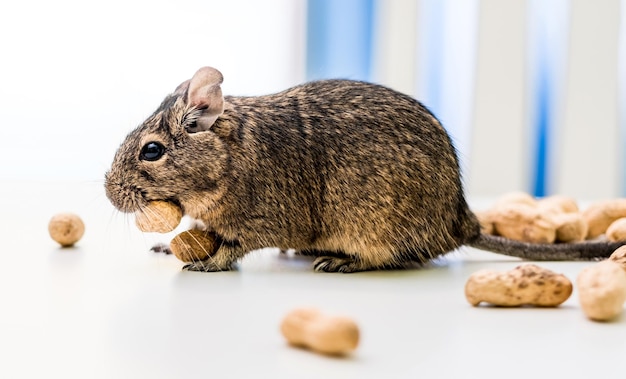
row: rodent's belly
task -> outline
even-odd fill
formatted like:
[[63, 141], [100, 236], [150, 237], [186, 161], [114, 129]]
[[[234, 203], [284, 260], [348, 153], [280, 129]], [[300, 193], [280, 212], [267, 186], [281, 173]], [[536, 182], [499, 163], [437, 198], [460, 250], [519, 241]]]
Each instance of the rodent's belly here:
[[249, 251], [265, 248], [278, 248], [282, 249], [331, 251], [357, 255], [364, 252], [386, 250], [390, 249], [389, 245], [375, 236], [370, 229], [363, 230], [361, 226], [350, 223], [352, 226], [348, 228], [343, 228], [335, 224], [332, 232], [328, 230], [329, 225], [325, 225], [321, 230], [306, 222], [290, 222], [282, 218], [253, 217], [243, 220], [239, 223], [213, 223], [209, 219], [204, 223], [212, 226], [208, 227], [227, 240], [239, 242], [244, 250]]
[[249, 251], [269, 247], [275, 247], [283, 249], [302, 249], [306, 248], [307, 244], [299, 233], [291, 233], [280, 226], [276, 219], [264, 217], [253, 217], [244, 219], [236, 216], [230, 217], [225, 213], [222, 217], [216, 218], [202, 219], [202, 221], [208, 228], [216, 233], [226, 240], [239, 242], [244, 249]]

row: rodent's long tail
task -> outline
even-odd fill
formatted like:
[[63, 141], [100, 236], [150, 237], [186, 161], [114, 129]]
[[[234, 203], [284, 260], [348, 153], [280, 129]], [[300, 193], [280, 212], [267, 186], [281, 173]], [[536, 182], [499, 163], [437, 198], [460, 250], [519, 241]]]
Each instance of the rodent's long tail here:
[[607, 258], [618, 248], [626, 243], [626, 241], [622, 242], [596, 241], [588, 241], [572, 243], [563, 243], [547, 244], [529, 243], [517, 241], [498, 236], [480, 234], [473, 240], [467, 243], [467, 245], [475, 248], [509, 256], [521, 258], [526, 260], [541, 261], [595, 260], [593, 259]]

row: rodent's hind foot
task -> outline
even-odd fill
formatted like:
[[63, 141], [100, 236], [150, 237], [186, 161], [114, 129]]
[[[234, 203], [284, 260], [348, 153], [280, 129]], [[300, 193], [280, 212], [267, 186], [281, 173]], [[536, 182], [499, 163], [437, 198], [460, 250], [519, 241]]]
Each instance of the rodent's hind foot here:
[[294, 255], [300, 256], [315, 257], [332, 257], [352, 259], [348, 255], [342, 252], [335, 251], [331, 251], [312, 249], [304, 249], [302, 250], [295, 250]]
[[186, 264], [183, 268], [183, 271], [208, 272], [212, 272], [229, 271], [233, 269], [232, 265], [222, 266], [218, 266], [210, 257], [209, 259], [201, 261], [194, 262]]
[[355, 272], [364, 271], [369, 268], [365, 267], [359, 262], [353, 258], [347, 256], [343, 257], [327, 256], [321, 256], [314, 260], [313, 265], [315, 271], [322, 272], [330, 272], [351, 273]]

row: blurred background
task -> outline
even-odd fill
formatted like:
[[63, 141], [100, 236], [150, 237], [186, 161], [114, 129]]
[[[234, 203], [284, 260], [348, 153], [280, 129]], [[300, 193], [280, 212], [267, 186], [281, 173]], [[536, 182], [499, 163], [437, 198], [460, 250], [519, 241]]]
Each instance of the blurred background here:
[[33, 181], [44, 180], [101, 181], [121, 140], [158, 106], [163, 97], [202, 66], [212, 65], [224, 73], [224, 94], [255, 95], [278, 91], [307, 80], [339, 77], [377, 82], [414, 96], [431, 109], [449, 130], [459, 151], [466, 188], [469, 196], [497, 196], [507, 191], [524, 190], [539, 196], [559, 193], [586, 199], [626, 196], [626, 0], [232, 0], [120, 1], [35, 0], [0, 3], [0, 142], [0, 179]]

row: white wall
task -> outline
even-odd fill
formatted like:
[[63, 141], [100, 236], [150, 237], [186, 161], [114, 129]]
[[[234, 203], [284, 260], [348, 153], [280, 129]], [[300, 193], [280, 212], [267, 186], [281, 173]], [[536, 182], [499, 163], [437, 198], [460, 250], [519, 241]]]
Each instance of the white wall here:
[[142, 1], [114, 0], [98, 2], [66, 0], [35, 0], [30, 2], [0, 2], [0, 140], [3, 146], [0, 150], [0, 178], [101, 180], [112, 159], [115, 150], [125, 135], [154, 110], [164, 96], [203, 65], [211, 65], [221, 70], [225, 77], [223, 88], [226, 94], [257, 94], [280, 90], [304, 80], [304, 0], [225, 1], [213, 0]]
[[620, 192], [621, 178], [624, 174], [620, 160], [624, 156], [619, 152], [626, 147], [621, 144], [619, 122], [618, 85], [618, 42], [620, 18], [620, 0], [608, 0], [601, 2], [591, 2], [584, 0], [572, 0], [571, 5], [571, 26], [563, 120], [560, 126], [558, 137], [559, 153], [554, 174], [555, 178], [555, 190], [559, 192], [567, 192], [577, 197], [588, 198], [600, 197], [607, 198], [618, 196]]
[[[199, 66], [213, 65], [225, 73], [224, 92], [228, 94], [258, 94], [277, 91], [305, 80], [306, 0], [197, 0], [88, 2], [71, 0], [23, 2], [0, 2], [0, 178], [100, 180], [125, 134], [139, 124], [177, 84], [190, 77]], [[428, 6], [439, 6], [449, 21], [440, 27], [441, 62], [440, 116], [448, 125], [458, 141], [468, 192], [472, 196], [495, 196], [509, 190], [530, 190], [532, 177], [530, 83], [532, 74], [527, 55], [533, 3], [543, 4], [542, 0], [447, 0], [442, 3], [435, 0], [379, 0], [377, 10], [372, 79], [411, 94], [430, 104], [424, 85], [431, 79], [425, 65], [433, 58], [424, 46], [429, 37], [422, 21]], [[583, 0], [556, 0], [570, 4], [567, 46], [563, 48], [564, 63], [553, 68], [561, 73], [555, 119], [557, 134], [553, 140], [549, 191], [580, 197], [607, 197], [625, 194], [626, 124], [625, 90], [626, 0], [595, 2]], [[622, 63], [618, 62], [617, 34], [621, 23]], [[621, 99], [618, 95], [618, 68], [622, 72]], [[459, 12], [461, 3], [468, 11]]]
[[524, 98], [526, 91], [526, 18], [527, 12], [525, 3], [519, 1], [481, 0], [476, 72], [476, 86], [470, 100], [474, 108], [472, 124], [472, 144], [471, 155], [465, 161], [467, 166], [466, 189], [469, 194], [481, 196], [497, 196], [505, 192], [516, 190], [528, 191], [529, 166], [527, 128], [527, 105]]
[[[380, 32], [376, 47], [375, 63], [377, 68], [375, 80], [410, 93], [432, 108], [453, 136], [459, 149], [467, 192], [472, 196], [497, 196], [508, 191], [521, 190], [531, 192], [542, 187], [546, 194], [559, 193], [585, 199], [626, 195], [626, 95], [626, 31], [626, 0], [589, 1], [585, 0], [421, 0], [410, 2], [380, 0], [383, 12], [379, 15], [379, 24], [387, 29]], [[538, 74], [540, 66], [548, 75], [547, 152], [543, 185], [534, 186], [538, 167], [537, 150]], [[402, 34], [411, 32], [410, 23], [416, 24], [417, 38], [409, 38], [402, 42]], [[396, 60], [415, 63], [415, 71], [407, 71]], [[618, 60], [618, 40], [622, 45], [621, 61]], [[617, 91], [620, 70], [621, 74], [621, 98]]]

